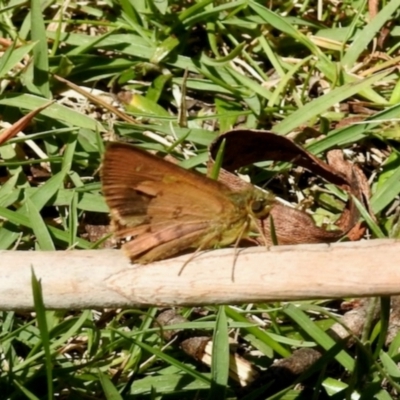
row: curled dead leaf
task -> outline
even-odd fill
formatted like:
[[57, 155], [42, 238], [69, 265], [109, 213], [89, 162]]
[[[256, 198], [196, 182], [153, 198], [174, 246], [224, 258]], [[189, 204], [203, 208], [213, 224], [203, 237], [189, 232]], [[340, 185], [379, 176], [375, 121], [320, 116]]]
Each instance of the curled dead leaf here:
[[238, 190], [250, 185], [232, 173], [240, 167], [262, 161], [279, 161], [288, 162], [303, 167], [327, 181], [338, 186], [349, 194], [349, 199], [342, 214], [336, 223], [338, 230], [330, 231], [316, 226], [312, 218], [305, 212], [276, 203], [272, 208], [269, 216], [264, 220], [260, 220], [260, 228], [264, 233], [265, 238], [270, 240], [272, 245], [271, 224], [272, 217], [278, 244], [291, 244], [329, 242], [337, 241], [345, 235], [351, 240], [359, 240], [363, 235], [366, 229], [359, 223], [360, 215], [352, 199], [353, 195], [372, 215], [369, 204], [370, 191], [366, 177], [358, 166], [346, 161], [341, 150], [333, 150], [327, 153], [328, 164], [298, 145], [292, 140], [268, 131], [239, 129], [227, 132], [216, 139], [210, 147], [210, 164], [211, 166], [222, 140], [226, 141], [221, 172], [218, 179], [234, 190]]

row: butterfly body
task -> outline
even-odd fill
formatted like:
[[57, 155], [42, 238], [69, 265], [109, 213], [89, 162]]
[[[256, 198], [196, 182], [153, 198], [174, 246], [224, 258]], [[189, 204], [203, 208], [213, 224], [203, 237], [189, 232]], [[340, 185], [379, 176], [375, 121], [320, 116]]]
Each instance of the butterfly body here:
[[227, 246], [248, 235], [255, 218], [265, 217], [269, 213], [273, 200], [272, 196], [254, 188], [236, 193], [221, 183], [210, 179], [202, 175], [182, 168], [131, 145], [114, 142], [108, 145], [103, 159], [102, 176], [103, 192], [111, 212], [115, 236], [119, 239], [127, 239], [123, 248], [133, 262], [146, 263], [172, 256], [190, 248], [195, 249], [203, 249]]

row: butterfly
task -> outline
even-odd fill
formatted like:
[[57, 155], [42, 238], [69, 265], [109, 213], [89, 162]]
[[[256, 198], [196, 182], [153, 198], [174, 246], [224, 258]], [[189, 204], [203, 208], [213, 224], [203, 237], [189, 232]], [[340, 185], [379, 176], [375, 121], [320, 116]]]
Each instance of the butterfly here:
[[187, 170], [132, 145], [124, 143], [110, 142], [106, 148], [103, 160], [101, 176], [103, 193], [110, 210], [114, 234], [117, 239], [125, 241], [122, 247], [132, 262], [143, 264], [171, 257], [189, 249], [201, 250], [228, 246], [250, 237], [251, 233], [257, 230], [256, 221], [267, 217], [274, 203], [274, 196], [254, 187], [239, 191], [234, 191], [221, 182], [216, 181], [196, 172]]

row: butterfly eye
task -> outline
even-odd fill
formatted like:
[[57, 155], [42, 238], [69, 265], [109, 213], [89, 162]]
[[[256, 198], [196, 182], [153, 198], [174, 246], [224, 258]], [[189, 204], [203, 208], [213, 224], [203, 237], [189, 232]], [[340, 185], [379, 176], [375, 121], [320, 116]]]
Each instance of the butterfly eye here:
[[267, 217], [269, 214], [271, 210], [272, 202], [270, 199], [266, 198], [261, 198], [254, 200], [251, 204], [251, 211], [255, 217], [259, 219], [263, 219]]
[[264, 208], [265, 204], [265, 202], [261, 200], [254, 200], [256, 201], [252, 202], [251, 207], [253, 213], [256, 214], [260, 213]]

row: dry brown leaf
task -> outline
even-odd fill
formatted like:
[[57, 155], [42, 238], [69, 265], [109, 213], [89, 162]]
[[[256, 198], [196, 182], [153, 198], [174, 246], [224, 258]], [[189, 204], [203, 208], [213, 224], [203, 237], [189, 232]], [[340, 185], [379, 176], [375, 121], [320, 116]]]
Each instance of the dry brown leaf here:
[[[328, 164], [298, 145], [292, 140], [268, 131], [238, 129], [226, 133], [218, 137], [210, 147], [210, 153], [211, 165], [223, 139], [225, 142], [225, 148], [223, 161], [219, 179], [228, 186], [236, 190], [248, 184], [232, 173], [240, 167], [262, 161], [280, 161], [289, 162], [305, 168], [329, 182], [335, 184], [350, 194], [349, 199], [343, 212], [336, 224], [339, 229], [334, 231], [328, 231], [315, 225], [311, 217], [304, 212], [277, 203], [271, 210], [271, 214], [276, 232], [278, 244], [291, 244], [329, 242], [336, 241], [345, 235], [351, 240], [358, 240], [363, 236], [365, 229], [359, 222], [360, 215], [352, 200], [352, 196], [358, 199], [365, 208], [370, 211], [368, 200], [370, 196], [369, 186], [365, 176], [359, 167], [345, 160], [341, 150], [332, 150], [327, 154]], [[272, 242], [270, 228], [270, 216], [266, 219], [260, 221], [260, 228], [264, 231], [264, 236]]]

